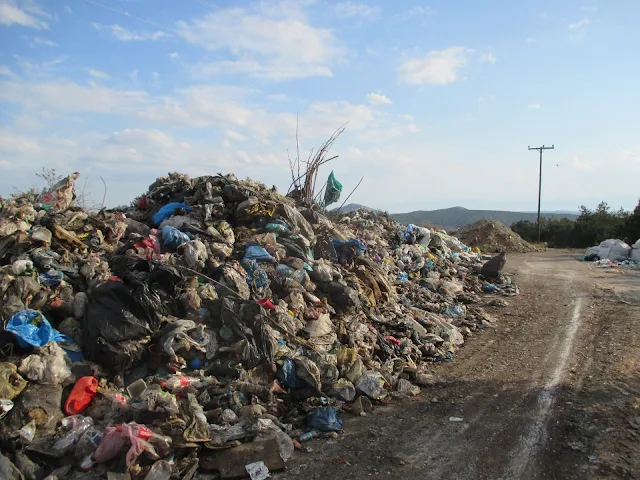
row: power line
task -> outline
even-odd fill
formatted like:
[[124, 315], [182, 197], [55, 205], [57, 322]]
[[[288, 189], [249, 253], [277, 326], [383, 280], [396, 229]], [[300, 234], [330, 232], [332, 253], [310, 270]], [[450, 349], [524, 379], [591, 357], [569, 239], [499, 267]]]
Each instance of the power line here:
[[538, 150], [540, 155], [539, 178], [539, 185], [538, 208], [537, 218], [538, 230], [538, 244], [541, 240], [541, 194], [542, 172], [542, 162], [543, 150], [554, 149], [554, 145], [548, 147], [544, 146], [538, 147], [528, 147], [528, 150]]
[[163, 25], [148, 19], [132, 14], [128, 12], [119, 10], [114, 8], [100, 3], [94, 0], [82, 0], [88, 3], [95, 5], [119, 14], [129, 17], [134, 18], [147, 23], [155, 26], [172, 32], [177, 34], [181, 33], [177, 30]]

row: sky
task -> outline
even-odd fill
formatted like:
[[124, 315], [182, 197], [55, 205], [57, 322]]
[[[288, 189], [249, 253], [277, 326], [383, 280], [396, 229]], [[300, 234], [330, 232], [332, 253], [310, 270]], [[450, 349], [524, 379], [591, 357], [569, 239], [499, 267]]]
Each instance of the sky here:
[[363, 176], [364, 180], [348, 201], [394, 212], [461, 206], [474, 209], [533, 210], [537, 208], [539, 156], [527, 146], [556, 145], [543, 156], [542, 210], [575, 210], [583, 204], [594, 208], [602, 199], [614, 207], [634, 208], [639, 198], [640, 160], [638, 64], [640, 3], [630, 0], [593, 3], [582, 1], [443, 0], [363, 1], [69, 0], [0, 0], [0, 195], [43, 185], [35, 174], [48, 167], [61, 174], [81, 172], [76, 188], [100, 204], [105, 193], [107, 206], [127, 204], [160, 176], [176, 170], [194, 176], [230, 172], [287, 190], [291, 180], [288, 158], [296, 156], [296, 128], [303, 159], [341, 126], [347, 126], [331, 152], [340, 156], [322, 169], [322, 178], [332, 170], [344, 187], [343, 200]]

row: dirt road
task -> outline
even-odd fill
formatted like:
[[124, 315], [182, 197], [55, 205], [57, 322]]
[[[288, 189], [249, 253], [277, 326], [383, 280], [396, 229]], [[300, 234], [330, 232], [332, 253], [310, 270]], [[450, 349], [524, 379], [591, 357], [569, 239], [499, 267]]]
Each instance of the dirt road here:
[[[617, 274], [598, 270], [578, 261], [570, 252], [556, 251], [510, 256], [506, 267], [523, 291], [507, 308], [486, 308], [498, 319], [496, 328], [473, 335], [452, 363], [434, 365], [433, 371], [449, 380], [442, 388], [424, 389], [420, 396], [379, 408], [367, 417], [345, 416], [345, 435], [336, 440], [319, 440], [306, 443], [314, 452], [298, 452], [281, 478], [323, 478], [470, 479], [640, 479], [640, 272]], [[463, 418], [461, 422], [450, 421], [450, 417]]]

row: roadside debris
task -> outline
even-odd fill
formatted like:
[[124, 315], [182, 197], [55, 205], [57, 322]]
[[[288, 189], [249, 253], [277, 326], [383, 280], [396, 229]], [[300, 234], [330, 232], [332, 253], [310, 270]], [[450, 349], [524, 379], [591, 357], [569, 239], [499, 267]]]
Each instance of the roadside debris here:
[[[504, 256], [489, 260], [445, 232], [398, 224], [385, 214], [364, 210], [343, 215], [331, 214], [307, 200], [285, 197], [259, 183], [222, 175], [194, 178], [174, 173], [157, 179], [128, 210], [88, 212], [72, 207], [74, 174], [41, 197], [19, 196], [0, 204], [0, 318], [5, 326], [0, 342], [0, 414], [1, 471], [13, 479], [26, 458], [35, 470], [63, 478], [104, 477], [127, 472], [130, 478], [190, 480], [198, 472], [217, 472], [223, 478], [263, 478], [282, 468], [300, 442], [340, 433], [345, 413], [364, 416], [378, 403], [412, 395], [442, 382], [430, 372], [430, 363], [451, 360], [470, 333], [493, 323], [481, 306], [484, 296], [517, 294], [517, 287], [501, 274]], [[336, 203], [343, 186], [331, 175], [323, 204]]]
[[620, 239], [609, 239], [602, 242], [597, 246], [588, 248], [581, 260], [589, 262], [595, 262], [596, 267], [600, 268], [615, 269], [623, 269], [636, 270], [640, 269], [640, 239], [631, 247]]

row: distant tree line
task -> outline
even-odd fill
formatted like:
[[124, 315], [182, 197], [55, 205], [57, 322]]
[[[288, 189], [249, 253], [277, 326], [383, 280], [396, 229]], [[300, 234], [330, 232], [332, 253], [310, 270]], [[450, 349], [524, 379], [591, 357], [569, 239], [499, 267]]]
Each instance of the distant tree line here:
[[[564, 218], [552, 218], [546, 217], [541, 219], [541, 241], [546, 242], [548, 247], [557, 248], [585, 248], [596, 245], [605, 240], [611, 238], [621, 239], [630, 244], [635, 243], [640, 237], [640, 200], [632, 213], [624, 210], [613, 211], [606, 202], [601, 202], [594, 211], [584, 206], [580, 206], [580, 216], [574, 221]], [[538, 237], [538, 228], [536, 222], [524, 221], [519, 221], [511, 225], [512, 230], [529, 242], [536, 242]]]

